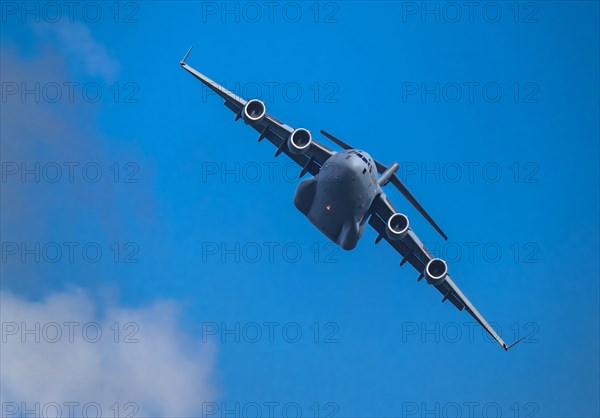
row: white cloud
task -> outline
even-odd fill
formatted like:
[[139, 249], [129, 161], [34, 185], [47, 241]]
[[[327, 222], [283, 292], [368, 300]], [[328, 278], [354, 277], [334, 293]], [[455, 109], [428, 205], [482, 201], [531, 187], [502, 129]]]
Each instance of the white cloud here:
[[[84, 414], [81, 407], [98, 404], [104, 417], [125, 416], [135, 411], [135, 417], [198, 416], [202, 409], [202, 403], [215, 401], [217, 394], [213, 380], [216, 351], [214, 345], [201, 343], [200, 336], [193, 337], [180, 325], [177, 304], [172, 301], [158, 301], [135, 309], [97, 301], [83, 290], [62, 291], [73, 282], [91, 292], [102, 289], [107, 280], [114, 284], [126, 279], [130, 273], [113, 263], [90, 266], [84, 263], [47, 264], [14, 260], [1, 265], [2, 284], [0, 292], [0, 416], [44, 416], [56, 416], [53, 405], [61, 407], [62, 416], [97, 416], [93, 408]], [[104, 183], [64, 182], [56, 184], [29, 181], [25, 184], [17, 179], [3, 184], [0, 203], [3, 240], [34, 242], [65, 241], [106, 241], [137, 239], [149, 244], [143, 247], [147, 254], [153, 254], [152, 242], [144, 235], [142, 222], [153, 213], [152, 178], [146, 169], [144, 180], [134, 187], [119, 187], [110, 181]], [[147, 169], [148, 159], [117, 138], [108, 138], [93, 124], [99, 105], [82, 101], [53, 103], [19, 95], [10, 96], [2, 108], [1, 141], [0, 146], [3, 161], [32, 164], [37, 161], [57, 161], [98, 162], [106, 168], [114, 161], [135, 161]], [[16, 45], [2, 41], [0, 65], [4, 81], [31, 88], [36, 83], [74, 81], [67, 68], [69, 58], [84, 59], [83, 71], [97, 71], [100, 76], [109, 77], [117, 65], [103, 46], [99, 45], [85, 26], [71, 25], [65, 28], [57, 25], [43, 33], [62, 40], [58, 51], [55, 42], [41, 44], [37, 56], [24, 56]], [[152, 235], [159, 235], [162, 224], [157, 214], [152, 221]], [[100, 339], [93, 343], [96, 322], [102, 332]], [[130, 207], [123, 204], [125, 197], [137, 203]], [[41, 295], [45, 297], [35, 301], [25, 295]], [[156, 279], [160, 272], [149, 271], [148, 275]], [[62, 335], [53, 343], [58, 326]], [[125, 344], [127, 336], [139, 341]], [[16, 405], [18, 415], [10, 414]]]
[[75, 416], [83, 415], [81, 410], [87, 404], [90, 408], [87, 415], [96, 416], [92, 402], [100, 406], [103, 416], [114, 416], [114, 404], [118, 402], [119, 416], [126, 416], [137, 408], [136, 417], [179, 416], [199, 416], [203, 402], [213, 402], [217, 396], [213, 379], [215, 360], [215, 350], [213, 345], [200, 342], [200, 338], [192, 338], [178, 326], [176, 303], [165, 301], [157, 302], [149, 306], [135, 309], [116, 306], [100, 307], [82, 290], [50, 294], [41, 301], [31, 301], [5, 291], [0, 296], [0, 314], [2, 325], [2, 338], [0, 356], [0, 397], [2, 404], [2, 416], [11, 416], [12, 411], [37, 408], [40, 416], [44, 407], [48, 416], [55, 416], [53, 405], [58, 404], [62, 410], [62, 416], [68, 416], [69, 403], [79, 403], [72, 410]]
[[61, 21], [62, 22], [41, 24], [34, 26], [36, 32], [45, 38], [49, 35], [55, 37], [61, 49], [67, 58], [74, 57], [82, 64], [87, 74], [91, 76], [99, 76], [108, 82], [114, 81], [120, 67], [118, 61], [112, 57], [104, 45], [96, 40], [93, 35], [88, 26], [81, 22], [75, 21], [73, 22]]

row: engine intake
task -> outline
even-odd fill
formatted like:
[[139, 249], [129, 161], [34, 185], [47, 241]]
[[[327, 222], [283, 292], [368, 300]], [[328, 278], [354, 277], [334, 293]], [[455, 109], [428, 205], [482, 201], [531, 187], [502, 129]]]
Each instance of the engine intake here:
[[446, 262], [444, 260], [437, 258], [432, 258], [427, 264], [425, 268], [424, 275], [426, 279], [429, 284], [438, 285], [444, 282], [447, 276], [447, 272], [448, 270]]
[[264, 118], [266, 114], [266, 108], [263, 102], [257, 99], [253, 99], [246, 103], [242, 110], [242, 118], [246, 124], [253, 126], [261, 122]]
[[288, 139], [288, 147], [290, 151], [294, 154], [302, 154], [307, 150], [310, 145], [312, 141], [312, 136], [310, 132], [306, 129], [302, 128], [298, 128], [293, 131], [290, 135]]
[[409, 229], [409, 221], [407, 216], [401, 213], [395, 213], [388, 220], [386, 229], [387, 235], [390, 240], [399, 240], [405, 237]]

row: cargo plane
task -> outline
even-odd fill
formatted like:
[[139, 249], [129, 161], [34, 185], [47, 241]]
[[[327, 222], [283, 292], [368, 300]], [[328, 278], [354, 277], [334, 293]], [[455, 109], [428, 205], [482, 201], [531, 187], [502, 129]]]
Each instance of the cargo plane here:
[[311, 132], [307, 128], [290, 126], [266, 112], [266, 105], [258, 99], [245, 100], [191, 67], [185, 61], [190, 53], [191, 47], [180, 63], [183, 68], [220, 96], [226, 105], [235, 115], [235, 121], [241, 120], [259, 133], [258, 141], [267, 140], [276, 147], [275, 156], [285, 154], [301, 167], [300, 177], [310, 174], [310, 178], [304, 179], [297, 188], [294, 198], [294, 205], [318, 229], [328, 238], [347, 251], [355, 247], [363, 234], [367, 223], [378, 233], [375, 243], [384, 240], [396, 250], [402, 258], [400, 265], [408, 263], [417, 270], [419, 282], [423, 279], [443, 295], [442, 302], [448, 301], [458, 309], [467, 311], [506, 351], [524, 338], [508, 346], [458, 287], [449, 275], [447, 263], [431, 254], [413, 231], [407, 215], [399, 212], [382, 189], [389, 184], [393, 185], [443, 238], [448, 239], [445, 234], [396, 174], [398, 163], [387, 166], [372, 158], [367, 152], [355, 148], [331, 134], [322, 130], [322, 134], [343, 150], [335, 151], [314, 139]]

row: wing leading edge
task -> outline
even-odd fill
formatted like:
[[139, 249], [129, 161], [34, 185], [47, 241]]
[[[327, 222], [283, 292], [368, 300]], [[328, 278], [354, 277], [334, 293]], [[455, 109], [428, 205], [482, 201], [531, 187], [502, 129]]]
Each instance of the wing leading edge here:
[[[375, 200], [371, 209], [372, 214], [369, 220], [369, 224], [376, 230], [379, 235], [376, 242], [385, 239], [402, 257], [401, 265], [408, 262], [422, 275], [418, 277], [420, 281], [428, 262], [434, 258], [414, 232], [410, 229], [404, 237], [398, 240], [392, 240], [388, 238], [386, 229], [388, 220], [397, 211], [384, 193], [382, 193]], [[521, 339], [510, 345], [507, 345], [458, 287], [453, 281], [449, 275], [441, 284], [433, 286], [444, 296], [442, 302], [449, 301], [458, 309], [462, 311], [464, 308], [506, 351], [523, 339]]]
[[[260, 133], [258, 142], [265, 138], [277, 148], [275, 156], [284, 153], [302, 167], [300, 177], [307, 172], [312, 175], [316, 175], [326, 160], [335, 152], [313, 139], [308, 147], [303, 153], [295, 154], [290, 151], [287, 145], [288, 139], [294, 131], [294, 128], [280, 121], [267, 113], [260, 123], [251, 126]], [[226, 106], [235, 113], [235, 120], [240, 119], [242, 111], [248, 101], [238, 96], [187, 64], [185, 60], [191, 51], [191, 47], [180, 63], [183, 68], [217, 94], [223, 99]]]

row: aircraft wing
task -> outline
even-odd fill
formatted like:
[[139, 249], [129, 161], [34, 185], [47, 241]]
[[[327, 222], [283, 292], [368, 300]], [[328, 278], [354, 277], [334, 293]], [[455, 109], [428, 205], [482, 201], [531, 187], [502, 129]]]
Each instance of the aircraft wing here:
[[[299, 154], [292, 153], [287, 145], [288, 139], [294, 130], [294, 128], [280, 121], [267, 113], [261, 121], [253, 126], [260, 134], [259, 141], [266, 137], [277, 149], [275, 156], [284, 153], [302, 167], [300, 177], [307, 172], [313, 175], [317, 174], [322, 166], [329, 157], [335, 153], [329, 148], [313, 139], [307, 149]], [[247, 102], [246, 100], [238, 96], [212, 80], [185, 63], [189, 51], [180, 63], [183, 68], [224, 99], [224, 104], [236, 114], [235, 120], [237, 121], [241, 116], [242, 111]]]
[[[379, 235], [376, 242], [385, 239], [402, 257], [401, 265], [407, 262], [413, 266], [421, 276], [418, 276], [420, 280], [428, 262], [434, 258], [414, 232], [410, 228], [403, 238], [396, 240], [389, 239], [386, 231], [389, 218], [394, 214], [398, 212], [384, 193], [382, 193], [374, 200], [371, 210], [372, 214], [369, 220], [369, 224], [377, 231]], [[442, 302], [449, 301], [458, 309], [462, 311], [464, 308], [506, 351], [520, 340], [508, 346], [483, 317], [469, 300], [448, 275], [441, 284], [433, 286], [444, 296]]]

